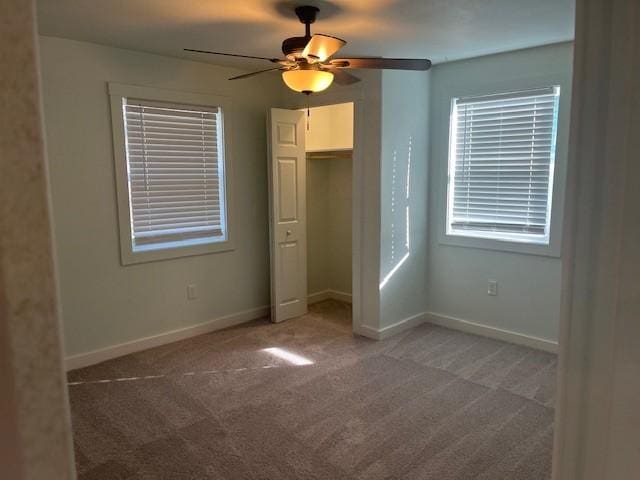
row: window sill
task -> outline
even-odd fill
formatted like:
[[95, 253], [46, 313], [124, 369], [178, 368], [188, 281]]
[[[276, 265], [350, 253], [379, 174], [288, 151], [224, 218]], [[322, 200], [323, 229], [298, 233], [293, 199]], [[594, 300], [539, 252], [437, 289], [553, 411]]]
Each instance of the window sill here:
[[235, 247], [229, 239], [225, 241], [218, 241], [196, 244], [191, 243], [181, 246], [173, 246], [165, 248], [153, 248], [148, 246], [138, 250], [132, 250], [131, 246], [122, 249], [121, 254], [121, 261], [122, 265], [128, 265], [173, 259], [191, 256], [195, 256], [233, 251]]
[[520, 254], [542, 256], [556, 258], [560, 258], [560, 246], [552, 243], [547, 244], [489, 238], [447, 233], [448, 234], [440, 235], [439, 243], [443, 245], [467, 248], [471, 248]]

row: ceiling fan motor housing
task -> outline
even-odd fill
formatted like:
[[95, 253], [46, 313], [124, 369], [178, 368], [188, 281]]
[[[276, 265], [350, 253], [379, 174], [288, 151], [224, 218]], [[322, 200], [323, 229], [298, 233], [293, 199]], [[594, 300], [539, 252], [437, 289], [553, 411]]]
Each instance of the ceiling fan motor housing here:
[[295, 12], [299, 19], [305, 26], [305, 36], [295, 37], [291, 37], [284, 40], [282, 44], [282, 50], [285, 56], [291, 59], [301, 56], [303, 50], [311, 38], [310, 25], [316, 21], [316, 18], [319, 11], [319, 8], [312, 6], [300, 6], [295, 8]]
[[292, 37], [285, 39], [282, 43], [282, 51], [286, 57], [290, 59], [294, 59], [294, 57], [301, 57], [304, 49], [309, 41], [310, 37], [303, 36], [305, 37]]

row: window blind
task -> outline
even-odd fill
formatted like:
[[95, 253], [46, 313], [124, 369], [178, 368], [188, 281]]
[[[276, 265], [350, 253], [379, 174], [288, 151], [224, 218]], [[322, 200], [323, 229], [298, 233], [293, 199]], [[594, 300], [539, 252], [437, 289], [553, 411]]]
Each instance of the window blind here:
[[559, 93], [559, 87], [495, 95], [453, 99], [448, 220], [450, 232], [464, 232], [471, 233], [494, 232], [493, 236], [539, 236], [548, 238]]
[[216, 107], [182, 105], [143, 100], [125, 99], [123, 106], [125, 123], [127, 168], [128, 172], [131, 228], [134, 250], [175, 242], [191, 243], [195, 241], [225, 239], [224, 172], [220, 109]]

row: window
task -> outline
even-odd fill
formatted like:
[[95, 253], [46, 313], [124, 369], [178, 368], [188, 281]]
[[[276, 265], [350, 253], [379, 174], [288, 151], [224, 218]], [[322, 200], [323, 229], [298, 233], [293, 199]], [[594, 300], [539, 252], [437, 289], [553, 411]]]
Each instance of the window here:
[[224, 175], [223, 156], [219, 154], [221, 119], [220, 109], [216, 107], [182, 105], [125, 98], [122, 103], [125, 126], [132, 242], [134, 251], [184, 245], [199, 241], [217, 241], [225, 239], [224, 199], [224, 188], [220, 178]]
[[457, 98], [452, 101], [449, 165], [449, 181], [446, 234], [450, 235], [549, 245], [550, 223], [559, 96], [559, 86], [541, 89], [493, 95]]
[[163, 95], [136, 96], [141, 87], [130, 87], [134, 91], [124, 92], [114, 87], [118, 94], [112, 93], [112, 114], [121, 120], [113, 122], [123, 134], [122, 145], [116, 145], [116, 150], [125, 153], [115, 157], [119, 165], [118, 186], [120, 214], [121, 235], [123, 263], [129, 263], [218, 251], [221, 245], [228, 247], [225, 161], [224, 106], [212, 104], [210, 100], [194, 98], [189, 100], [208, 100], [201, 103], [176, 101]]

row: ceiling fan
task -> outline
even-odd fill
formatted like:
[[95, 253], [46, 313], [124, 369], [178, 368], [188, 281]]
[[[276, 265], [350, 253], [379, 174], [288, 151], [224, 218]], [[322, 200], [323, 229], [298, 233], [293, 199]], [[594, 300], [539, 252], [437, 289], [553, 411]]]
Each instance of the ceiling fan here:
[[185, 51], [244, 58], [265, 60], [278, 65], [273, 67], [233, 77], [228, 80], [236, 80], [251, 77], [262, 73], [279, 70], [283, 72], [282, 76], [285, 84], [293, 90], [307, 95], [325, 90], [334, 82], [341, 85], [348, 85], [358, 82], [359, 78], [347, 72], [346, 69], [385, 69], [408, 70], [428, 70], [431, 66], [431, 61], [427, 59], [373, 58], [362, 57], [340, 58], [332, 58], [347, 42], [339, 38], [327, 35], [317, 34], [311, 35], [311, 24], [315, 22], [319, 8], [312, 6], [300, 6], [294, 9], [299, 19], [305, 26], [305, 36], [285, 38], [281, 47], [286, 58], [282, 59], [191, 49], [184, 49]]

